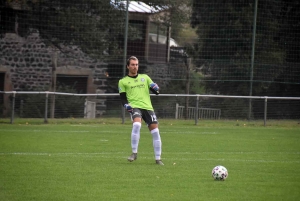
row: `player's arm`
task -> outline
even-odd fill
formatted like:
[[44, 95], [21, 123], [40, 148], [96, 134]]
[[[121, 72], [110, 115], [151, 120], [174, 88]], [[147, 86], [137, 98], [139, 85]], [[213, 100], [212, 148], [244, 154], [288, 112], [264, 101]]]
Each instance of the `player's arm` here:
[[154, 94], [158, 95], [159, 93], [159, 86], [155, 83], [153, 82], [151, 78], [147, 75], [146, 76], [147, 81], [149, 84], [149, 88]]
[[125, 107], [127, 111], [131, 113], [133, 109], [132, 108], [128, 102], [128, 101], [126, 93], [125, 86], [123, 84], [122, 80], [120, 80], [118, 85], [120, 97], [122, 105], [123, 106]]
[[123, 106], [126, 104], [128, 104], [127, 95], [126, 97], [126, 92], [121, 92], [120, 95], [121, 102]]
[[126, 94], [126, 92], [121, 92], [120, 95], [122, 105], [124, 106], [127, 111], [131, 113], [133, 109], [128, 102]]
[[150, 88], [149, 88], [154, 94], [158, 95], [159, 93], [159, 87], [156, 83], [152, 82], [150, 85]]
[[118, 88], [119, 92], [122, 105], [125, 106], [123, 105], [128, 104], [128, 102], [126, 92], [126, 88], [123, 83], [123, 82], [122, 78], [120, 81], [119, 79]]

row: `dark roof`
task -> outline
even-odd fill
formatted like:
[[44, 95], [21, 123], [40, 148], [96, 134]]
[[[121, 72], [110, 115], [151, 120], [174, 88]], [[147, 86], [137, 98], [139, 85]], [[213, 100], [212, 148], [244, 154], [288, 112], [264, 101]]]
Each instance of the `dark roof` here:
[[[151, 6], [141, 1], [130, 1], [128, 2], [129, 4], [128, 10], [129, 12], [144, 13], [155, 13], [159, 12], [163, 10], [165, 10], [165, 8], [162, 8]], [[114, 0], [111, 0], [112, 5], [113, 4], [118, 3], [123, 4], [126, 8], [127, 1], [119, 1], [115, 2]]]

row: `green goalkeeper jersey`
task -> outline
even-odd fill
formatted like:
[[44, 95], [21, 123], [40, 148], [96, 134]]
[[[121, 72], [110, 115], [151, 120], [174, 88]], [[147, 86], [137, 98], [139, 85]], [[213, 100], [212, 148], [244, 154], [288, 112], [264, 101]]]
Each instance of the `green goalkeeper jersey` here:
[[126, 92], [126, 96], [129, 104], [130, 104], [132, 108], [139, 108], [153, 111], [153, 107], [151, 102], [149, 88], [151, 83], [153, 83], [153, 82], [149, 76], [145, 74], [138, 74], [137, 77], [133, 78], [133, 77], [126, 76], [119, 80], [118, 86], [119, 90], [119, 94], [120, 93]]

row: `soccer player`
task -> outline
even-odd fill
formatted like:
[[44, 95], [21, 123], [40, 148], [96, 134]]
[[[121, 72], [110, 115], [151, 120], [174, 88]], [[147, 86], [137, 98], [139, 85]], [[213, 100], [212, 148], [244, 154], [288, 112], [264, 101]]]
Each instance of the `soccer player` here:
[[132, 118], [131, 145], [132, 150], [132, 154], [128, 157], [128, 161], [132, 162], [137, 159], [138, 147], [140, 136], [140, 131], [141, 127], [142, 119], [145, 121], [148, 126], [150, 133], [152, 134], [155, 159], [156, 164], [160, 165], [164, 165], [161, 160], [162, 144], [160, 135], [158, 127], [158, 121], [156, 116], [151, 102], [149, 89], [154, 93], [158, 95], [159, 93], [159, 88], [157, 84], [153, 82], [149, 76], [145, 74], [138, 74], [139, 62], [137, 58], [132, 55], [127, 61], [128, 75], [119, 80], [119, 84], [118, 84], [121, 101], [122, 104], [125, 108], [130, 114]]

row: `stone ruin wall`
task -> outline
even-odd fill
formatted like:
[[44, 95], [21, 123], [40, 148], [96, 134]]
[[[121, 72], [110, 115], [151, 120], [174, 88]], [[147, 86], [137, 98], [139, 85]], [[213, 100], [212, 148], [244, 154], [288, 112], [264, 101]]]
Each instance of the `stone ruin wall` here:
[[[53, 66], [57, 66], [56, 71], [57, 74], [73, 74], [75, 71], [78, 75], [82, 73], [88, 76], [92, 84], [88, 88], [87, 93], [96, 93], [100, 94], [106, 92], [107, 82], [106, 74], [107, 70], [107, 64], [89, 57], [84, 54], [79, 48], [74, 46], [63, 47], [63, 53], [54, 48], [47, 46], [39, 36], [38, 32], [32, 34], [25, 38], [21, 37], [16, 34], [11, 33], [7, 33], [4, 38], [0, 39], [0, 72], [6, 72], [6, 82], [10, 82], [9, 91], [22, 91], [26, 90], [31, 91], [35, 90], [44, 91], [51, 90], [51, 83]], [[182, 73], [186, 67], [183, 62], [171, 62], [167, 64], [147, 64], [143, 73], [148, 74], [154, 81], [158, 83], [161, 89], [165, 88], [172, 79], [177, 76], [178, 72]], [[106, 109], [106, 101], [105, 97], [93, 97], [89, 96], [89, 99], [97, 103], [96, 112], [97, 117], [101, 116]], [[165, 93], [168, 91], [161, 90]]]
[[[106, 85], [106, 78], [105, 74], [107, 70], [107, 64], [97, 60], [89, 58], [79, 48], [73, 47], [64, 47], [64, 53], [54, 48], [47, 46], [39, 36], [38, 32], [32, 34], [25, 38], [19, 36], [13, 33], [7, 33], [4, 37], [0, 39], [0, 72], [5, 72], [6, 76], [5, 80], [10, 86], [5, 88], [11, 91], [46, 91], [51, 90], [52, 71], [55, 59], [56, 61], [56, 73], [64, 72], [64, 74], [70, 74], [84, 72], [89, 75], [92, 85], [88, 87], [88, 93], [105, 93]], [[97, 116], [101, 115], [106, 107], [105, 99], [94, 97], [94, 99], [97, 103]], [[66, 52], [74, 56], [70, 58]]]

